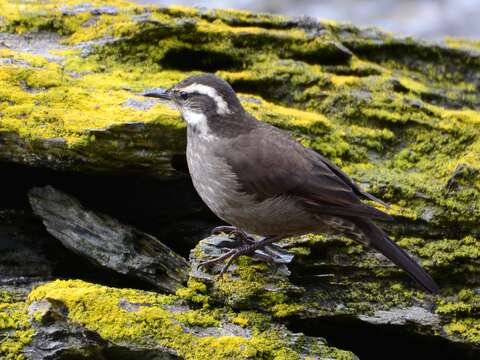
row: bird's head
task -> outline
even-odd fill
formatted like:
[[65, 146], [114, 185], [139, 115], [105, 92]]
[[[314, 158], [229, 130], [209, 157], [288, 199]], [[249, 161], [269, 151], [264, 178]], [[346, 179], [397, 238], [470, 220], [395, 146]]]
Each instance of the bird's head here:
[[176, 105], [180, 111], [184, 120], [190, 125], [197, 125], [201, 122], [209, 121], [213, 119], [219, 119], [232, 116], [240, 113], [244, 111], [242, 106], [231, 86], [224, 80], [212, 74], [202, 74], [189, 77], [183, 80], [169, 89], [165, 90], [155, 90], [149, 91], [143, 94], [145, 96], [157, 98], [169, 101]]

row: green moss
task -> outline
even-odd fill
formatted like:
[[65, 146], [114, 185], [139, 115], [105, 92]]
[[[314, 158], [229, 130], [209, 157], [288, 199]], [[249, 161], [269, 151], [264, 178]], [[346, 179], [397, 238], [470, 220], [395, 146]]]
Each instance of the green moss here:
[[[397, 209], [409, 208], [409, 214], [399, 212], [399, 216], [415, 220], [425, 208], [425, 202], [412, 199], [416, 193], [425, 193], [439, 210], [433, 222], [437, 225], [452, 216], [469, 226], [479, 220], [479, 214], [468, 203], [479, 199], [478, 178], [473, 187], [444, 196], [442, 189], [460, 161], [478, 169], [478, 116], [477, 110], [450, 110], [461, 105], [473, 108], [478, 101], [474, 84], [466, 77], [461, 83], [431, 77], [398, 63], [354, 56], [346, 62], [340, 58], [323, 59], [318, 52], [332, 53], [331, 45], [340, 36], [347, 36], [345, 43], [366, 41], [358, 29], [346, 26], [353, 39], [342, 33], [346, 28], [335, 23], [326, 23], [322, 36], [312, 38], [286, 18], [232, 11], [200, 11], [182, 7], [149, 10], [149, 21], [136, 21], [141, 10], [137, 5], [112, 0], [107, 2], [94, 1], [91, 6], [110, 5], [118, 7], [118, 14], [95, 16], [95, 26], [82, 26], [94, 17], [89, 11], [68, 15], [61, 14], [59, 3], [49, 2], [40, 10], [36, 4], [29, 5], [30, 17], [16, 2], [2, 1], [6, 29], [19, 32], [41, 28], [67, 35], [62, 41], [70, 45], [106, 36], [123, 37], [114, 43], [101, 46], [90, 56], [84, 58], [79, 50], [68, 48], [54, 52], [64, 57], [61, 67], [40, 57], [5, 49], [2, 56], [26, 60], [41, 68], [20, 68], [16, 65], [2, 66], [0, 73], [3, 104], [0, 128], [17, 132], [27, 139], [62, 137], [72, 146], [84, 147], [97, 140], [86, 130], [133, 121], [164, 124], [167, 129], [183, 128], [177, 113], [161, 105], [156, 105], [145, 111], [122, 106], [128, 98], [142, 100], [134, 94], [150, 87], [167, 87], [197, 71], [215, 71], [228, 80], [241, 92], [244, 106], [260, 119], [289, 130], [303, 143], [324, 154], [393, 203]], [[395, 44], [389, 36], [382, 34], [381, 38], [390, 44]], [[431, 66], [443, 66], [433, 56]], [[67, 6], [75, 6], [80, 1], [68, 1]]]
[[465, 340], [475, 344], [480, 344], [480, 321], [476, 318], [466, 318], [459, 320], [455, 320], [445, 326], [444, 328], [447, 333], [451, 335], [457, 336]]
[[443, 328], [449, 335], [475, 344], [480, 344], [480, 295], [475, 290], [469, 289], [460, 289], [455, 295], [448, 298], [439, 300], [437, 304], [436, 312], [441, 315], [447, 320]]
[[479, 273], [478, 262], [480, 258], [480, 240], [472, 236], [468, 236], [458, 240], [446, 239], [430, 242], [417, 250], [422, 257], [429, 259], [427, 263], [442, 268], [449, 267], [449, 274], [462, 273]]
[[[81, 33], [92, 34], [89, 37], [87, 34], [83, 40], [89, 40], [100, 37], [111, 35], [110, 31], [114, 24], [120, 21], [123, 15], [141, 9], [131, 2], [120, 0], [94, 0], [87, 3], [75, 0], [68, 0], [60, 2], [48, 0], [41, 3], [29, 3], [28, 6], [13, 0], [2, 0], [0, 3], [0, 10], [4, 19], [3, 26], [4, 30], [20, 33], [42, 31], [52, 31], [57, 32], [63, 35], [69, 35]], [[97, 34], [93, 35], [92, 26], [86, 26], [84, 25], [92, 16], [88, 9], [95, 9], [103, 6], [111, 6], [115, 8], [120, 12], [116, 15], [111, 15], [103, 14], [99, 16], [93, 28], [97, 30]], [[65, 13], [64, 10], [74, 9], [81, 4], [88, 11], [76, 12], [70, 14]]]
[[7, 130], [15, 131], [23, 137], [33, 139], [37, 138], [64, 137], [72, 146], [88, 137], [87, 129], [105, 128], [112, 125], [135, 121], [153, 122], [163, 124], [167, 127], [184, 127], [176, 112], [159, 104], [145, 111], [127, 107], [123, 104], [130, 98], [142, 101], [143, 99], [123, 89], [126, 83], [121, 80], [133, 74], [124, 75], [120, 72], [90, 74], [78, 79], [72, 78], [60, 72], [59, 67], [54, 65], [44, 70], [19, 68], [15, 66], [6, 66], [0, 69], [4, 85], [0, 91], [0, 96], [3, 100], [0, 110], [3, 115], [0, 121], [0, 127]]
[[245, 327], [250, 323], [249, 317], [245, 316], [245, 315], [241, 313], [237, 315], [232, 319], [232, 323]]
[[351, 314], [366, 313], [371, 313], [373, 309], [381, 309], [386, 310], [394, 308], [403, 308], [411, 306], [424, 297], [422, 292], [406, 288], [403, 284], [390, 281], [386, 283], [379, 280], [375, 281], [357, 281], [354, 279], [344, 279], [343, 285], [348, 287], [344, 292], [331, 295], [332, 297], [339, 296], [345, 308], [336, 310], [341, 313]]
[[464, 48], [469, 49], [480, 50], [480, 41], [471, 40], [454, 38], [450, 37], [446, 37], [448, 38], [445, 38], [445, 42], [450, 46], [456, 48]]
[[406, 78], [404, 77], [399, 80], [401, 84], [402, 85], [409, 90], [417, 93], [421, 93], [426, 92], [430, 89], [425, 84], [410, 78]]
[[271, 309], [272, 313], [276, 318], [282, 318], [297, 315], [300, 313], [304, 312], [306, 308], [305, 305], [301, 304], [294, 304], [280, 303], [273, 305]]
[[248, 100], [243, 103], [246, 110], [253, 114], [259, 119], [271, 123], [276, 126], [291, 130], [300, 132], [304, 134], [321, 135], [329, 132], [332, 126], [330, 121], [324, 116], [320, 114], [307, 112], [276, 105], [272, 103], [265, 101], [258, 97], [252, 96], [248, 96]]

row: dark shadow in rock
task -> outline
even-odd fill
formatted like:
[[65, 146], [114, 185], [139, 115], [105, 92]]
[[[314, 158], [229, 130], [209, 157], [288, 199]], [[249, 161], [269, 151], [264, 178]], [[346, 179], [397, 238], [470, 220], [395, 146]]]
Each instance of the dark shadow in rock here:
[[[109, 215], [123, 222], [155, 236], [178, 253], [186, 257], [197, 242], [207, 234], [212, 227], [222, 222], [211, 213], [198, 196], [189, 178], [184, 175], [174, 179], [160, 179], [134, 174], [96, 173], [89, 174], [57, 171], [12, 164], [0, 163], [0, 172], [2, 179], [2, 186], [0, 190], [0, 208], [4, 208], [31, 211], [27, 196], [28, 190], [33, 187], [51, 185], [78, 198], [86, 207]], [[177, 166], [181, 166], [183, 157], [179, 156]]]
[[40, 221], [31, 215], [22, 211], [6, 210], [0, 209], [0, 279], [1, 283], [19, 281], [23, 279], [46, 278], [51, 276], [54, 271], [57, 262], [55, 258], [49, 254], [55, 254], [58, 250], [55, 246], [51, 246], [53, 240], [44, 230], [44, 228]]
[[[428, 68], [433, 70], [428, 72], [423, 72], [428, 78], [444, 78], [444, 74], [449, 74], [449, 82], [468, 82], [474, 84], [478, 84], [480, 79], [480, 58], [476, 52], [470, 50], [449, 48], [441, 45], [433, 46], [426, 43], [416, 43], [408, 39], [397, 38], [389, 41], [372, 42], [370, 39], [343, 40], [342, 42], [352, 50], [359, 58], [377, 62], [387, 62], [393, 59], [398, 65], [402, 65], [415, 71]], [[438, 64], [436, 67], [431, 64]]]
[[230, 83], [236, 92], [240, 92], [254, 94], [261, 96], [265, 100], [273, 102], [277, 102], [280, 100], [283, 105], [293, 104], [295, 102], [294, 97], [294, 93], [291, 91], [292, 87], [290, 80], [282, 78], [276, 79], [262, 79], [261, 81], [246, 79], [231, 80]]
[[166, 52], [161, 62], [166, 67], [181, 70], [199, 70], [209, 72], [214, 72], [218, 70], [225, 70], [241, 68], [242, 64], [237, 57], [232, 56], [226, 53], [211, 51], [212, 50], [181, 48], [172, 48]]
[[105, 360], [162, 360], [179, 359], [179, 357], [172, 354], [167, 353], [166, 351], [156, 350], [136, 350], [125, 347], [111, 347], [111, 348], [104, 350], [102, 355], [103, 355]]
[[0, 284], [7, 285], [13, 285], [21, 287], [31, 284], [58, 278], [74, 278], [120, 288], [137, 288], [147, 290], [153, 290], [154, 286], [138, 279], [123, 275], [107, 269], [99, 268], [84, 258], [75, 254], [63, 246], [59, 241], [48, 234], [41, 220], [31, 214], [21, 210], [0, 210]]
[[71, 279], [80, 279], [85, 281], [116, 288], [131, 288], [152, 291], [157, 290], [154, 286], [145, 281], [140, 280], [127, 275], [123, 275], [111, 270], [99, 267], [93, 264], [83, 257], [72, 252], [61, 245], [59, 241], [52, 238], [53, 241], [58, 242], [62, 250], [56, 254], [60, 255], [58, 259], [58, 262], [52, 274], [52, 278]]
[[173, 168], [177, 171], [187, 175], [189, 174], [187, 159], [185, 154], [176, 154], [172, 156], [171, 163]]
[[442, 338], [415, 334], [411, 332], [403, 325], [373, 325], [354, 318], [341, 316], [343, 317], [327, 317], [315, 320], [311, 319], [290, 319], [287, 327], [293, 332], [301, 332], [309, 336], [318, 336], [327, 338], [331, 346], [341, 346], [344, 350], [349, 350], [358, 355], [360, 359], [379, 360], [387, 359], [392, 360], [417, 359], [458, 360], [472, 360], [480, 358], [480, 349], [471, 348], [458, 343], [454, 343]]
[[[331, 65], [339, 65], [348, 64], [353, 55], [350, 50], [340, 43], [333, 42], [329, 42], [320, 46], [314, 47], [308, 51], [303, 50], [299, 51], [292, 51], [289, 57], [293, 59], [302, 61], [306, 62], [310, 64]], [[309, 47], [306, 44], [305, 47]]]

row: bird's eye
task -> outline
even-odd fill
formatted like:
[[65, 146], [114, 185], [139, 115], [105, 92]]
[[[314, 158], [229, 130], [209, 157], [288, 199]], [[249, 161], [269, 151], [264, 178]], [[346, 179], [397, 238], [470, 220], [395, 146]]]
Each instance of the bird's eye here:
[[185, 92], [180, 92], [180, 94], [179, 95], [182, 100], [186, 100], [188, 99], [190, 94], [189, 94]]

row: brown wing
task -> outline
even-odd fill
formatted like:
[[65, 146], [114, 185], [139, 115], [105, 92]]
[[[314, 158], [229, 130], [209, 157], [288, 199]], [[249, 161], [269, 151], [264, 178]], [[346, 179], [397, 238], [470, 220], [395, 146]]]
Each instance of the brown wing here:
[[358, 196], [366, 194], [344, 173], [337, 167], [321, 156], [292, 139], [288, 133], [263, 123], [259, 123], [256, 127], [246, 135], [241, 135], [233, 139], [228, 139], [232, 150], [222, 154], [216, 154], [223, 156], [231, 167], [238, 178], [242, 191], [254, 195], [260, 200], [283, 195], [288, 195], [297, 197], [301, 203], [314, 212], [344, 216], [354, 216], [390, 220], [390, 216], [368, 205], [362, 203]]

